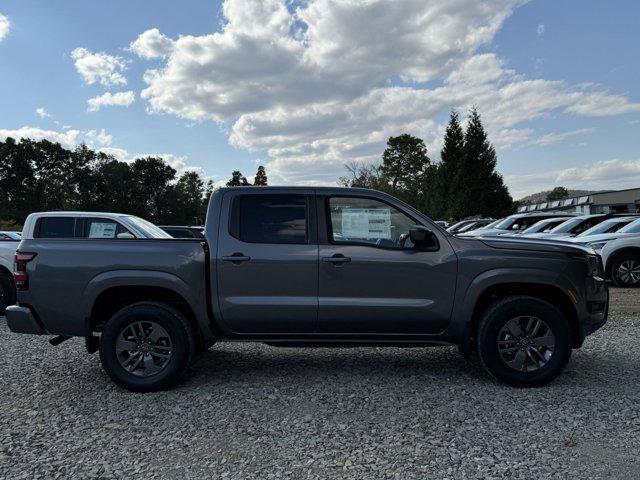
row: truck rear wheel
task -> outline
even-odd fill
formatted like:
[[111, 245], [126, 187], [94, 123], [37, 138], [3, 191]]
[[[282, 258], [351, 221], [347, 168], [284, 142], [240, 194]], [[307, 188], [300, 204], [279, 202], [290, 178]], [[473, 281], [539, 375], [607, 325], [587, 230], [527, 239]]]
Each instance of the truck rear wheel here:
[[14, 282], [12, 276], [4, 272], [0, 272], [0, 315], [4, 315], [6, 307], [15, 304], [16, 300], [16, 291]]
[[550, 304], [534, 297], [514, 296], [499, 300], [486, 310], [480, 322], [477, 338], [477, 351], [483, 365], [488, 372], [502, 382], [515, 387], [534, 387], [546, 384], [556, 378], [565, 369], [571, 354], [572, 344], [570, 327], [561, 313]]
[[186, 318], [178, 311], [159, 303], [145, 302], [128, 306], [116, 313], [105, 325], [100, 340], [100, 355], [102, 366], [114, 382], [126, 389], [137, 392], [146, 392], [162, 390], [173, 386], [190, 363], [196, 349], [194, 332]]
[[640, 287], [640, 255], [631, 253], [629, 254], [624, 254], [614, 260], [611, 269], [611, 280], [616, 286], [621, 287], [635, 288]]

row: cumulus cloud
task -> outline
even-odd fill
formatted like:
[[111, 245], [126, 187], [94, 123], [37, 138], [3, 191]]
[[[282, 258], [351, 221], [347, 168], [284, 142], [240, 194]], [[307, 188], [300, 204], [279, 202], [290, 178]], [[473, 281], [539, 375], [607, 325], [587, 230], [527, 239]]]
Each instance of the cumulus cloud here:
[[129, 106], [135, 101], [135, 93], [132, 91], [125, 91], [123, 92], [118, 92], [114, 93], [108, 92], [90, 99], [87, 101], [88, 105], [88, 110], [92, 112], [97, 111], [104, 106]]
[[159, 29], [155, 28], [143, 32], [135, 41], [130, 44], [130, 50], [140, 57], [146, 59], [162, 58], [167, 56], [173, 51], [174, 42], [168, 37], [160, 33]]
[[36, 109], [36, 113], [41, 119], [50, 118], [53, 116], [45, 110], [47, 109], [42, 108], [44, 107], [40, 107]]
[[[171, 42], [170, 53], [161, 68], [146, 71], [144, 78], [147, 86], [140, 95], [149, 102], [150, 111], [169, 113], [194, 121], [211, 120], [230, 126], [229, 143], [250, 151], [266, 151], [271, 160], [268, 166], [272, 183], [334, 183], [343, 164], [350, 161], [369, 161], [378, 158], [388, 137], [405, 132], [423, 137], [433, 152], [440, 144], [445, 116], [452, 107], [465, 111], [472, 105], [478, 106], [494, 143], [499, 149], [537, 140], [535, 131], [521, 124], [556, 113], [582, 116], [613, 115], [640, 110], [640, 105], [621, 95], [611, 94], [586, 85], [571, 85], [559, 80], [527, 79], [513, 70], [493, 53], [479, 53], [480, 48], [489, 46], [497, 31], [522, 0], [494, 0], [482, 2], [463, 0], [309, 0], [296, 7], [284, 0], [226, 0], [222, 5], [223, 22], [219, 31], [204, 36], [185, 35]], [[158, 32], [147, 31], [138, 38], [140, 48], [151, 39], [167, 39]], [[149, 48], [149, 54], [160, 57], [160, 49]]]
[[62, 132], [41, 129], [36, 127], [25, 126], [18, 129], [0, 129], [0, 140], [4, 140], [9, 137], [19, 140], [22, 138], [28, 138], [34, 140], [40, 140], [45, 139], [62, 144], [63, 145], [69, 147], [76, 145], [81, 134], [81, 131], [72, 129]]
[[86, 84], [90, 84], [99, 83], [106, 87], [124, 85], [128, 82], [123, 74], [127, 67], [126, 63], [122, 58], [101, 53], [93, 53], [85, 48], [76, 48], [71, 52], [71, 56], [74, 60], [76, 69], [82, 77]]
[[0, 41], [1, 41], [8, 35], [10, 28], [10, 24], [9, 20], [6, 16], [1, 13], [0, 14]]
[[90, 130], [85, 133], [85, 140], [87, 144], [93, 148], [100, 146], [105, 147], [111, 145], [113, 139], [113, 135], [107, 134], [105, 130], [101, 129], [100, 131], [96, 130]]
[[614, 186], [618, 189], [637, 187], [640, 182], [640, 158], [628, 160], [617, 159], [604, 160], [578, 166], [541, 173], [514, 175], [505, 176], [505, 180], [509, 186], [515, 198], [519, 198], [538, 191], [548, 190], [549, 186], [560, 185], [570, 188], [600, 190], [608, 190]]

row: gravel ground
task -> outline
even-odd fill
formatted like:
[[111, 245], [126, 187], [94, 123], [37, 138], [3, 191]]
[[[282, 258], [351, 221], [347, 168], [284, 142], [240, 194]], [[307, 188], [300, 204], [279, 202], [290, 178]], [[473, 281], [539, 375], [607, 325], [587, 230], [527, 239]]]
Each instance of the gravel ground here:
[[178, 389], [156, 394], [132, 394], [115, 387], [101, 370], [98, 357], [84, 354], [82, 340], [72, 340], [54, 349], [42, 338], [11, 334], [0, 319], [0, 479], [68, 478], [259, 479], [282, 478], [356, 479], [573, 478], [640, 478], [640, 356], [637, 349], [640, 326], [640, 291], [612, 289], [612, 313], [607, 325], [574, 354], [564, 374], [549, 387], [532, 390], [516, 390], [496, 384], [477, 366], [461, 358], [453, 348], [394, 349], [298, 349], [249, 344], [217, 345], [195, 364]]

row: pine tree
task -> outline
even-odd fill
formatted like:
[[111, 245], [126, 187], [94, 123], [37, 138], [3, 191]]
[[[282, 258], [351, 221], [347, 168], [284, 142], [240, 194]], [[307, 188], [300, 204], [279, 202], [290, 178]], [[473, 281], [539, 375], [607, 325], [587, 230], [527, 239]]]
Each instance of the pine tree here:
[[254, 178], [254, 186], [267, 186], [267, 177], [264, 166], [259, 166], [256, 174]]
[[455, 210], [456, 198], [462, 187], [464, 168], [464, 132], [460, 124], [458, 112], [451, 110], [450, 117], [445, 133], [443, 147], [441, 151], [441, 161], [438, 165], [432, 187], [433, 191], [431, 204], [434, 217], [439, 218], [452, 219], [461, 218]]
[[463, 218], [474, 215], [490, 216], [498, 218], [511, 213], [513, 209], [513, 200], [504, 184], [502, 176], [496, 172], [497, 158], [495, 150], [489, 141], [476, 108], [472, 108], [464, 138], [464, 153], [461, 171], [460, 180], [454, 187], [458, 189], [454, 206], [456, 218]]
[[247, 180], [246, 177], [243, 176], [241, 172], [236, 170], [232, 172], [232, 176], [230, 180], [226, 182], [226, 186], [230, 187], [235, 186], [248, 186], [250, 185]]

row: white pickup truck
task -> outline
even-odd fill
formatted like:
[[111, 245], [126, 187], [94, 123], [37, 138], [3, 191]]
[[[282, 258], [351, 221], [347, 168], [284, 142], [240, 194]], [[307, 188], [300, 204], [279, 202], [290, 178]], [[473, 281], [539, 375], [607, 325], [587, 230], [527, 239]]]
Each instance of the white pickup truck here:
[[13, 269], [14, 254], [22, 236], [18, 232], [6, 231], [0, 231], [0, 316], [3, 315], [6, 307], [15, 303], [16, 297], [16, 292], [12, 273]]

